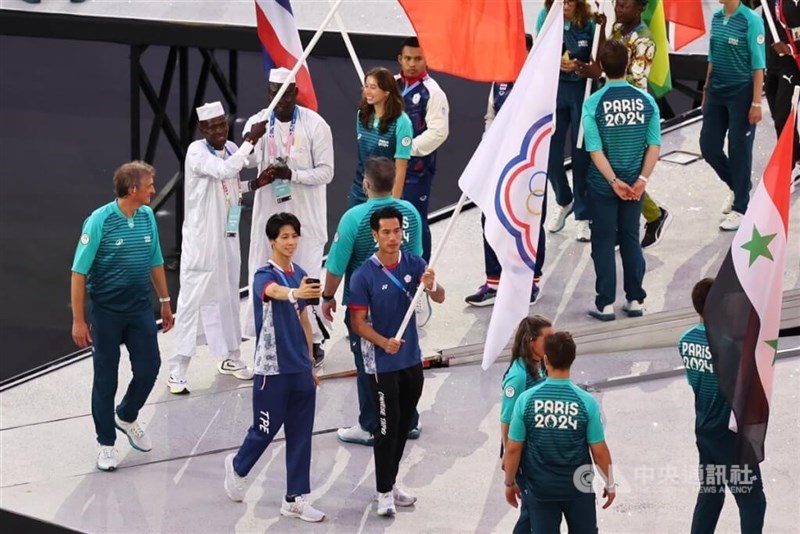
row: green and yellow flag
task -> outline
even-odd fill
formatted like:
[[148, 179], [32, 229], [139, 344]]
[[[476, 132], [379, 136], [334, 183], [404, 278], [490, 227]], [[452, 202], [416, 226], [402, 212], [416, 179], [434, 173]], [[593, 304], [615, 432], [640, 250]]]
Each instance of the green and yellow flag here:
[[646, 8], [642, 15], [642, 21], [649, 27], [656, 49], [648, 80], [649, 87], [657, 99], [662, 97], [672, 89], [669, 59], [669, 48], [665, 18], [663, 0], [649, 0]]

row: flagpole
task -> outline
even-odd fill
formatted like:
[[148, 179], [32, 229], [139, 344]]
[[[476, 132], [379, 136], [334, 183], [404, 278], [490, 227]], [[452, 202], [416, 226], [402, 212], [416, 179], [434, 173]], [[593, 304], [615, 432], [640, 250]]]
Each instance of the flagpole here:
[[[438, 261], [440, 255], [454, 225], [455, 221], [460, 214], [467, 200], [467, 196], [463, 191], [449, 221], [444, 233], [439, 241], [437, 246], [432, 255], [429, 266], [432, 270]], [[423, 284], [419, 284], [395, 338], [396, 339], [401, 339], [416, 309], [416, 305], [424, 290]], [[552, 22], [551, 12], [549, 13], [537, 37], [534, 41], [532, 49], [529, 53], [525, 63], [530, 59], [539, 44], [539, 37]], [[556, 0], [550, 9], [563, 9], [563, 2]], [[500, 113], [503, 113], [502, 108]]]
[[[455, 221], [461, 212], [467, 200], [467, 195], [463, 192], [457, 203], [449, 222], [432, 255], [429, 266], [432, 270], [438, 262], [439, 257], [448, 238], [454, 226]], [[424, 290], [424, 285], [420, 282], [399, 329], [394, 339], [401, 339], [403, 334], [416, 310], [416, 305], [420, 298]]]
[[[592, 61], [597, 62], [597, 51], [599, 46], [599, 42], [601, 29], [601, 25], [596, 25], [592, 44], [591, 55], [590, 57]], [[582, 119], [579, 123], [576, 146], [579, 150], [583, 148], [584, 129]], [[591, 94], [592, 78], [587, 78], [585, 85], [584, 97], [584, 101], [589, 98], [590, 94]], [[602, 8], [603, 4], [603, 0], [599, 0], [601, 1], [597, 4], [598, 12], [604, 14], [604, 10]]]
[[287, 90], [289, 84], [295, 82], [290, 82], [296, 75], [321, 37], [325, 29], [330, 23], [343, 1], [344, 0], [336, 0], [327, 16], [325, 18], [298, 60], [291, 70], [290, 74], [281, 86], [273, 99], [270, 103], [264, 115], [267, 121], [277, 104]]
[[[364, 86], [365, 74], [358, 58], [347, 31], [346, 31], [344, 22], [338, 10], [335, 14], [335, 18], [336, 22], [339, 27], [344, 43], [359, 78], [360, 85]], [[333, 0], [329, 1], [332, 5]]]
[[770, 9], [768, 5], [766, 0], [760, 0], [761, 5], [771, 33], [774, 42], [776, 43], [781, 41], [778, 35], [774, 20]]

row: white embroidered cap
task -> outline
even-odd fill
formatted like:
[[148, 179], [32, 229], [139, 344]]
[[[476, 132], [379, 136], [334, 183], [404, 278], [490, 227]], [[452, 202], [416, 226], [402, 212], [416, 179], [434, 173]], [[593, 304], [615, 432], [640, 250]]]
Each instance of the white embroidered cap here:
[[224, 116], [225, 114], [222, 104], [218, 101], [210, 103], [207, 103], [200, 107], [196, 108], [197, 115], [200, 121], [204, 121], [212, 119], [217, 117]]
[[270, 83], [275, 83], [282, 84], [288, 79], [290, 83], [295, 83], [295, 76], [290, 76], [291, 72], [289, 69], [283, 68], [270, 69], [269, 80]]

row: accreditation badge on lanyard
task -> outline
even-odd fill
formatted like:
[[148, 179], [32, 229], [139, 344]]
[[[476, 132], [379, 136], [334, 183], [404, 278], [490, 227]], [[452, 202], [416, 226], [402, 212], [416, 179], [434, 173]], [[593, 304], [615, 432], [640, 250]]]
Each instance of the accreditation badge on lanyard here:
[[[275, 140], [275, 116], [274, 111], [270, 117], [270, 121], [268, 137], [268, 141], [269, 159], [271, 164], [277, 167], [283, 167], [288, 166], [289, 157], [294, 141], [294, 132], [298, 115], [297, 107], [295, 107], [290, 124], [283, 157], [278, 156], [277, 151], [277, 144]], [[291, 186], [291, 180], [286, 180], [276, 179], [273, 183], [273, 190], [277, 203], [281, 203], [286, 202], [292, 199]]]
[[[237, 237], [242, 210], [241, 201], [241, 193], [237, 185], [235, 193], [236, 198], [232, 198], [231, 191], [224, 179], [221, 183], [224, 195], [227, 210], [226, 233], [226, 237]], [[213, 155], [219, 157], [211, 145], [207, 143], [207, 147]], [[227, 157], [231, 154], [226, 144], [224, 151]]]

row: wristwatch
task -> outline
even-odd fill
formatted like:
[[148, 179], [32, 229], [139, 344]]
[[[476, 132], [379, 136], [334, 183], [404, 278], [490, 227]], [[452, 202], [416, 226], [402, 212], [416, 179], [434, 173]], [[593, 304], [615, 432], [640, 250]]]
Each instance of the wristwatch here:
[[335, 300], [335, 295], [324, 295], [323, 293], [322, 298], [322, 300], [325, 302], [329, 302]]

